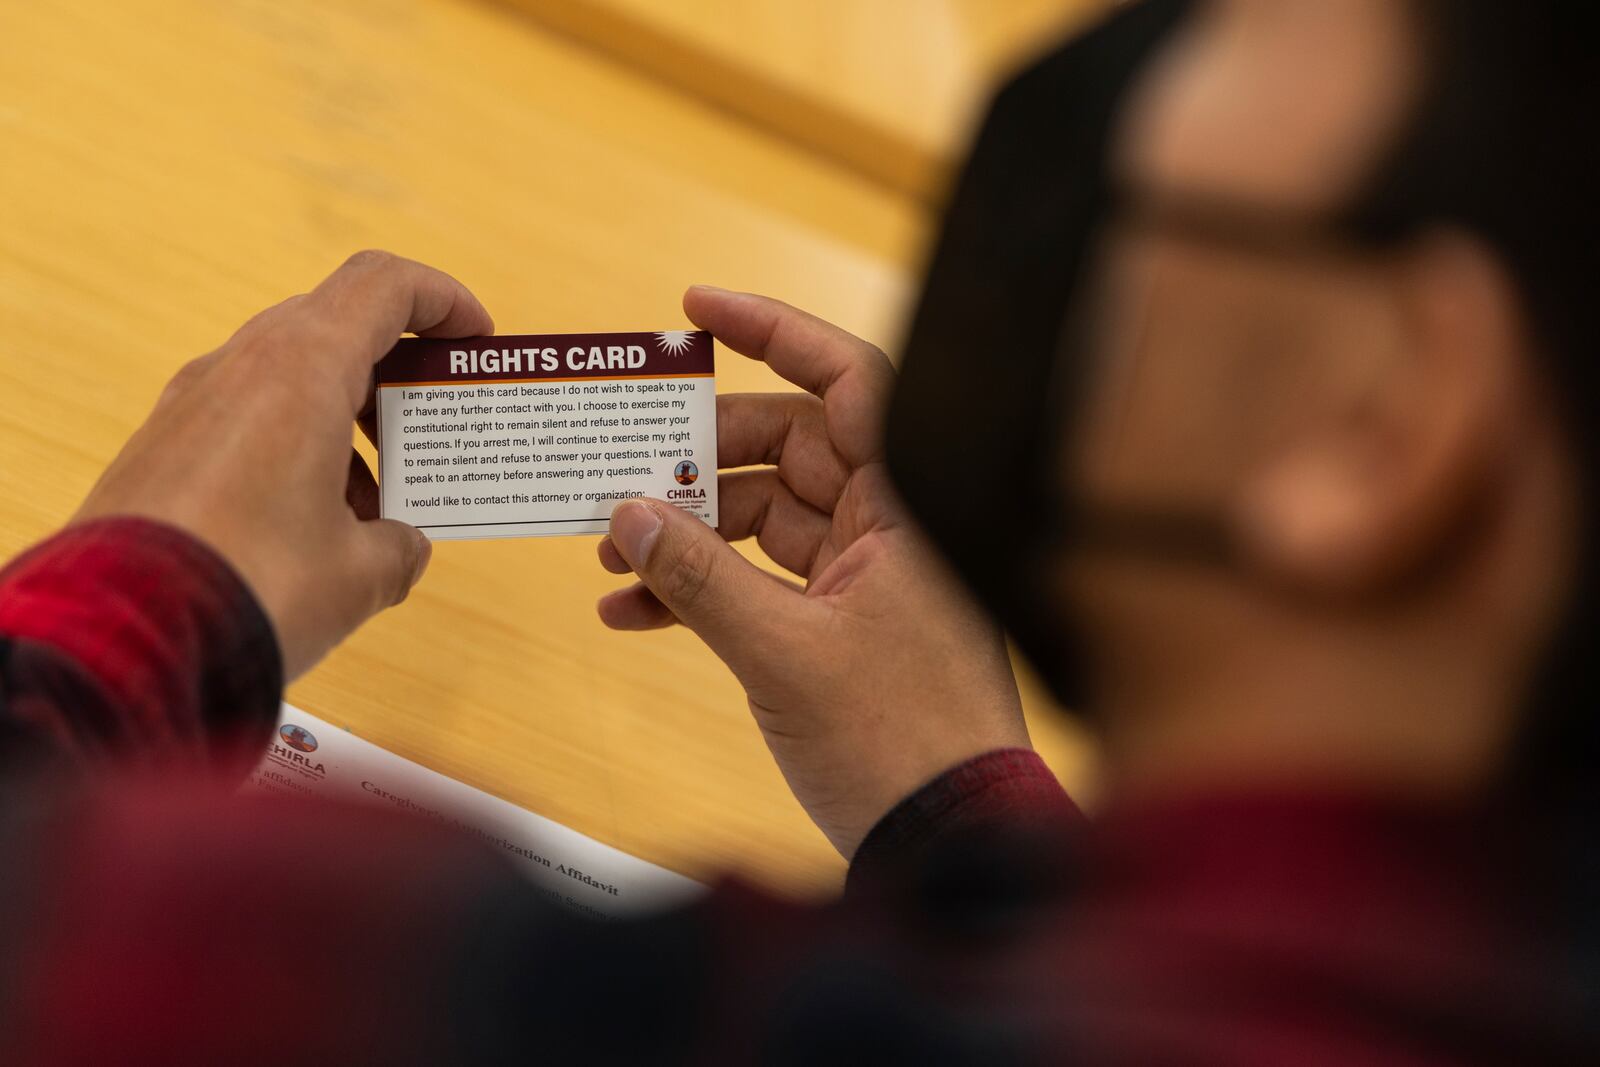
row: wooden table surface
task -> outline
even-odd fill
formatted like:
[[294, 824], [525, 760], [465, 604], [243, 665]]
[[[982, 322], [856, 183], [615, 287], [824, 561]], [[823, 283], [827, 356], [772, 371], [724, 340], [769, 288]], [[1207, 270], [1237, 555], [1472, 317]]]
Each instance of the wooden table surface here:
[[[467, 0], [104, 0], [0, 6], [0, 316], [0, 553], [7, 557], [60, 526], [182, 361], [213, 347], [256, 310], [311, 285], [356, 248], [385, 247], [451, 270], [483, 297], [503, 332], [650, 330], [683, 326], [679, 293], [695, 280], [780, 295], [894, 350], [932, 218], [925, 202], [643, 71], [505, 5]], [[592, 601], [618, 582], [595, 564], [593, 537], [439, 544], [429, 576], [406, 604], [374, 621], [289, 690], [288, 699], [392, 750], [645, 858], [701, 878], [732, 867], [798, 892], [837, 886], [843, 865], [788, 794], [727, 671], [685, 631], [612, 635], [595, 620]], [[1048, 714], [1029, 686], [1030, 719], [1041, 748], [1068, 786], [1087, 786], [1092, 757], [1081, 736]], [[766, 368], [723, 353], [721, 391], [780, 388]]]
[[543, 27], [579, 39], [714, 105], [749, 118], [767, 130], [924, 203], [937, 204], [951, 157], [961, 150], [996, 78], [1105, 6], [1105, 0], [619, 0], [491, 0], [527, 13]]

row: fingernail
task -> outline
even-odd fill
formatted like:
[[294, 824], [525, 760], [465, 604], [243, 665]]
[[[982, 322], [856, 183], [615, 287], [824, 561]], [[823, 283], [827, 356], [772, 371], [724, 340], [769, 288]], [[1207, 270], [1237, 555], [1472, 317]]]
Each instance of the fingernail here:
[[650, 553], [663, 525], [661, 514], [653, 507], [643, 501], [631, 500], [618, 505], [612, 513], [610, 524], [610, 536], [621, 554], [630, 565], [638, 569], [648, 562]]
[[712, 294], [728, 294], [733, 291], [717, 286], [699, 283], [690, 286], [690, 289]]

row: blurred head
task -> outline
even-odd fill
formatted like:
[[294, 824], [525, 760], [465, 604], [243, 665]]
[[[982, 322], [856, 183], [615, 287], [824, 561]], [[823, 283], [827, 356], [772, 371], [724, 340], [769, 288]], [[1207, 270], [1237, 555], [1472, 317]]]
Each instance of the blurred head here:
[[[1449, 792], [1495, 780], [1532, 724], [1540, 681], [1569, 674], [1575, 604], [1588, 600], [1582, 530], [1588, 492], [1586, 283], [1592, 275], [1592, 152], [1560, 118], [1593, 93], [1579, 29], [1554, 0], [1511, 5], [1483, 0], [1218, 0], [1143, 5], [1169, 13], [1120, 71], [1121, 88], [1098, 108], [1096, 180], [1081, 227], [1067, 227], [1071, 299], [1058, 299], [1055, 337], [1038, 384], [1044, 410], [1016, 402], [1033, 427], [1035, 503], [1062, 521], [1035, 523], [1026, 545], [985, 547], [1033, 568], [1033, 595], [990, 562], [968, 566], [980, 593], [1029, 633], [1029, 653], [1107, 728], [1114, 769], [1144, 780], [1248, 774], [1355, 780]], [[891, 458], [912, 503], [960, 563], [972, 563], [979, 536], [942, 521], [905, 450], [905, 405], [891, 424]], [[928, 382], [918, 376], [918, 321], [905, 368], [912, 399]]]
[[1063, 484], [1088, 517], [1191, 533], [1199, 555], [1140, 550], [1111, 538], [1067, 552], [1060, 568], [1060, 592], [1089, 636], [1095, 684], [1117, 739], [1166, 775], [1210, 751], [1233, 770], [1239, 764], [1446, 788], [1487, 779], [1502, 763], [1520, 704], [1559, 619], [1574, 572], [1576, 478], [1551, 375], [1513, 269], [1487, 238], [1448, 216], [1416, 216], [1392, 233], [1362, 219], [1385, 164], [1415, 132], [1438, 62], [1435, 14], [1422, 5], [1380, 0], [1221, 0], [1200, 7], [1139, 78], [1114, 129], [1109, 170], [1118, 205], [1100, 237], [1088, 332], [1095, 363], [1064, 441]]

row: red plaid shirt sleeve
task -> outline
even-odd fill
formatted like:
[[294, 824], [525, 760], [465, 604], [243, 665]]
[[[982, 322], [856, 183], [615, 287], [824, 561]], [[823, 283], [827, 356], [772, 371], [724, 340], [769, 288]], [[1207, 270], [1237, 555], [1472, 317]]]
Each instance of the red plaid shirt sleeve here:
[[277, 715], [283, 673], [275, 633], [246, 584], [218, 554], [180, 530], [144, 519], [116, 518], [73, 526], [16, 558], [0, 575], [0, 765], [40, 759], [89, 767], [105, 763], [236, 770], [264, 744]]
[[852, 889], [881, 875], [892, 874], [918, 862], [927, 851], [953, 835], [981, 834], [986, 827], [1027, 828], [1066, 831], [1079, 827], [1084, 817], [1038, 754], [1027, 749], [1003, 749], [984, 754], [948, 770], [899, 803], [876, 824], [858, 848], [849, 868], [847, 886]]

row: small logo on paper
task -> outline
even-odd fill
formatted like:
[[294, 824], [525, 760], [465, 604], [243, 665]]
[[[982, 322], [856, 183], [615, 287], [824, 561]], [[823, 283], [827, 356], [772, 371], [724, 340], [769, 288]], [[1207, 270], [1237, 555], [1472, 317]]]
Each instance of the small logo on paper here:
[[684, 330], [673, 330], [656, 333], [656, 339], [658, 344], [665, 353], [675, 356], [680, 355], [689, 349], [691, 345], [692, 331]]
[[674, 472], [674, 478], [681, 485], [688, 486], [694, 484], [699, 476], [698, 468], [694, 462], [686, 460], [677, 465]]
[[279, 734], [284, 743], [296, 750], [303, 753], [312, 753], [318, 748], [318, 743], [314, 735], [302, 727], [292, 724], [285, 724], [279, 729]]

